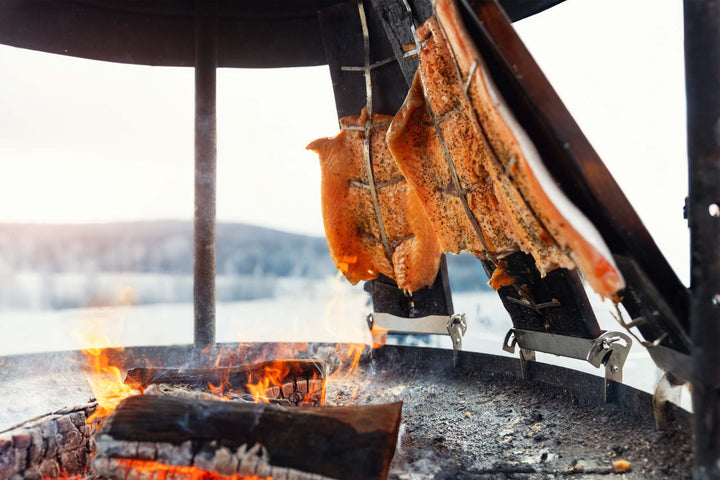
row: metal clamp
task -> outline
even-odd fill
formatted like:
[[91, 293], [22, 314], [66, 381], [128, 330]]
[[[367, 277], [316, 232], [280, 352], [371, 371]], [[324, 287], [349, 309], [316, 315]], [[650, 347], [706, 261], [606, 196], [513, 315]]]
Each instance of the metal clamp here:
[[[628, 335], [618, 332], [607, 332], [594, 339], [580, 338], [519, 329], [510, 329], [506, 335], [503, 344], [503, 350], [514, 354], [516, 345], [521, 348], [521, 361], [525, 362], [530, 359], [528, 353], [537, 351], [586, 361], [595, 367], [605, 366], [605, 401], [608, 401], [609, 381], [621, 383], [623, 376], [622, 370], [631, 346], [632, 341]], [[526, 378], [527, 365], [523, 364], [523, 378]]]
[[367, 319], [368, 326], [371, 331], [375, 328], [385, 331], [386, 333], [403, 334], [412, 334], [421, 335], [425, 334], [438, 335], [448, 335], [452, 338], [453, 354], [453, 364], [456, 365], [457, 356], [457, 352], [462, 350], [462, 338], [465, 334], [467, 330], [467, 325], [465, 313], [454, 314], [450, 316], [433, 315], [419, 318], [411, 318], [401, 317], [386, 313], [378, 312], [368, 314]]

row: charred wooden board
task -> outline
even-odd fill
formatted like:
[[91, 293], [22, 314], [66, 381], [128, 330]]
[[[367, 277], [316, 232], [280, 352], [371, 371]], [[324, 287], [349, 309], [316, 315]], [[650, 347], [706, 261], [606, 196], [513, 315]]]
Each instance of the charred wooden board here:
[[[530, 255], [519, 252], [505, 258], [507, 274], [517, 279], [514, 286], [501, 287], [498, 292], [506, 310], [510, 313], [514, 328], [585, 338], [597, 338], [602, 332], [584, 291], [580, 276], [576, 271], [559, 268], [548, 273], [545, 277], [541, 278]], [[491, 263], [484, 261], [483, 265], [489, 276], [495, 267]], [[526, 298], [521, 297], [518, 293], [518, 289], [522, 291]]]
[[381, 312], [407, 318], [417, 318], [432, 315], [450, 315], [454, 313], [446, 260], [444, 254], [441, 259], [439, 271], [432, 285], [413, 292], [412, 297], [405, 295], [399, 288], [395, 280], [380, 274], [377, 279], [365, 283], [364, 289], [372, 295], [373, 308], [374, 312]]
[[218, 465], [232, 453], [242, 458], [257, 444], [262, 445], [269, 455], [268, 463], [274, 468], [286, 468], [333, 478], [365, 480], [386, 478], [390, 462], [394, 453], [401, 416], [402, 403], [349, 407], [287, 408], [273, 405], [207, 401], [141, 395], [125, 399], [106, 420], [97, 438], [97, 453], [92, 465], [97, 474], [121, 476], [127, 472], [119, 467], [120, 460], [143, 460], [178, 466], [194, 466], [228, 475], [228, 465]]
[[688, 315], [689, 301], [688, 291], [679, 280], [627, 199], [564, 105], [512, 27], [508, 18], [495, 0], [462, 0], [459, 2], [466, 27], [483, 55], [500, 91], [546, 161], [546, 165], [562, 190], [593, 223], [605, 240], [628, 284], [627, 292], [621, 292], [624, 306], [633, 318], [644, 317], [646, 322], [638, 327], [647, 341], [661, 340], [664, 345], [686, 353], [690, 347]]
[[282, 372], [281, 379], [303, 378], [308, 380], [325, 378], [325, 363], [319, 360], [292, 359], [294, 360], [275, 360], [235, 367], [225, 367], [198, 369], [148, 368], [136, 368], [128, 370], [124, 383], [135, 388], [145, 388], [153, 384], [162, 384], [205, 385], [209, 382], [219, 386], [224, 383], [239, 388], [249, 383], [257, 382], [271, 372]]
[[[373, 96], [374, 108], [382, 113], [395, 114], [402, 105], [418, 65], [418, 55], [405, 55], [415, 42], [411, 30], [433, 14], [431, 2], [423, 0], [409, 0], [410, 13], [403, 0], [372, 0], [372, 4], [365, 2], [371, 50], [370, 64], [394, 55], [395, 62], [373, 71]], [[562, 299], [559, 305], [550, 310], [535, 311], [513, 303], [510, 299], [518, 296], [514, 289], [502, 289], [498, 292], [516, 327], [587, 338], [596, 338], [599, 327], [583, 289], [578, 287], [580, 283], [577, 273], [564, 270], [548, 278], [540, 278], [531, 256], [519, 254], [513, 256], [513, 271], [518, 283], [525, 286], [529, 297], [540, 303], [545, 299]], [[361, 65], [364, 60], [363, 41], [357, 6], [351, 2], [320, 11], [320, 20], [333, 83], [338, 116], [356, 114], [367, 100], [362, 72], [342, 70], [345, 65]], [[443, 259], [437, 278], [432, 286], [415, 292], [411, 298], [403, 294], [393, 279], [382, 276], [366, 283], [365, 288], [372, 296], [374, 310], [408, 318], [430, 315], [450, 315], [454, 313], [446, 263]], [[509, 4], [512, 18], [517, 19], [521, 2]], [[539, 12], [558, 1], [548, 1], [534, 6]]]

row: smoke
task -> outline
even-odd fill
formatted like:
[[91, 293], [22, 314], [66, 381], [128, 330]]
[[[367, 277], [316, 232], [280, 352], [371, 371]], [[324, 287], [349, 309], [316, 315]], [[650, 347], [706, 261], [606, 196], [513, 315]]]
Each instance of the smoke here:
[[46, 354], [11, 356], [0, 358], [0, 428], [1, 432], [16, 425], [39, 416], [54, 412], [63, 408], [86, 403], [94, 396], [81, 369], [82, 361], [80, 352], [55, 352]]

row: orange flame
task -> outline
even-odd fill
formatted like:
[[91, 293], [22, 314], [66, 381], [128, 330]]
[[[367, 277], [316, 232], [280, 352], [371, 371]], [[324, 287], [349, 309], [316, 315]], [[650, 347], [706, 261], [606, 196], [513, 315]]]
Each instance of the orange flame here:
[[[331, 383], [335, 383], [337, 388], [343, 389], [350, 398], [344, 405], [349, 405], [355, 403], [357, 396], [361, 389], [369, 383], [369, 380], [362, 380], [360, 377], [359, 363], [367, 347], [365, 344], [338, 344], [336, 347], [336, 355], [340, 362], [338, 368], [326, 379]], [[351, 377], [353, 379], [348, 381]]]
[[[228, 372], [225, 373], [224, 372], [221, 379], [220, 377], [220, 383], [216, 386], [212, 383], [208, 381], [208, 387], [212, 394], [219, 397], [222, 397], [229, 400], [231, 399], [230, 395], [224, 392], [233, 392], [233, 387], [230, 381]], [[215, 366], [219, 368], [220, 355], [219, 354]], [[218, 371], [222, 372], [222, 369], [218, 369]]]
[[343, 376], [341, 378], [345, 379], [357, 371], [357, 370], [362, 354], [367, 346], [363, 344], [348, 344], [345, 352], [341, 352], [338, 347], [337, 352], [339, 354], [341, 361], [340, 367], [338, 369], [338, 373]]
[[269, 403], [266, 391], [272, 387], [281, 388], [290, 371], [288, 362], [276, 361], [264, 368], [264, 375], [256, 383], [252, 383], [253, 379], [251, 374], [246, 387], [253, 396], [256, 403]]
[[139, 480], [143, 472], [154, 472], [148, 480], [272, 480], [272, 477], [263, 478], [255, 476], [242, 476], [238, 475], [226, 476], [213, 471], [208, 471], [192, 466], [174, 466], [152, 461], [121, 459], [119, 463], [126, 468], [125, 480], [132, 480], [131, 469], [137, 473], [136, 478]]
[[[310, 381], [308, 391], [303, 398], [302, 403], [309, 404], [314, 400], [317, 392], [310, 387]], [[322, 377], [321, 379], [320, 406], [325, 406], [325, 399], [327, 382], [326, 378]], [[315, 383], [318, 379], [318, 375], [314, 372], [312, 379], [312, 383]]]
[[98, 332], [99, 321], [94, 323], [95, 331], [89, 330], [83, 334], [83, 341], [90, 346], [82, 351], [86, 361], [84, 369], [87, 378], [98, 404], [97, 411], [86, 420], [89, 424], [97, 418], [103, 418], [111, 413], [121, 401], [131, 395], [139, 393], [123, 382], [120, 369], [112, 363], [109, 353], [122, 351], [122, 348], [109, 348], [110, 342], [108, 337]]
[[387, 338], [388, 330], [373, 325], [371, 332], [372, 340], [372, 348], [376, 349], [380, 348], [386, 344]]

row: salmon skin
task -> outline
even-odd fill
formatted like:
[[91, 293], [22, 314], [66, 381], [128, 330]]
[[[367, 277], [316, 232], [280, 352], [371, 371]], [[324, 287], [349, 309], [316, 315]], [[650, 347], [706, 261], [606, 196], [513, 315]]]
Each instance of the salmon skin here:
[[[351, 283], [373, 279], [380, 273], [394, 279], [402, 290], [411, 292], [432, 284], [440, 266], [441, 252], [437, 239], [418, 197], [409, 187], [390, 154], [385, 141], [387, 129], [393, 117], [385, 115], [372, 115], [373, 125], [367, 142], [371, 171], [368, 171], [365, 149], [365, 128], [368, 112], [364, 108], [361, 114], [342, 118], [340, 122], [342, 129], [338, 136], [315, 140], [306, 147], [319, 154], [321, 169], [322, 210], [325, 230], [331, 257], [336, 266]], [[371, 185], [375, 187], [375, 199]]]
[[401, 171], [419, 198], [436, 233], [442, 250], [449, 252], [470, 251], [480, 258], [492, 261], [497, 268], [492, 287], [499, 288], [512, 280], [502, 272], [501, 258], [519, 250], [531, 254], [541, 275], [557, 268], [578, 268], [594, 290], [603, 296], [612, 298], [625, 284], [604, 241], [592, 224], [555, 185], [536, 149], [498, 92], [474, 43], [467, 33], [452, 0], [436, 0], [435, 6], [436, 17], [431, 17], [417, 30], [418, 42], [423, 42], [418, 70], [404, 104], [393, 120], [387, 135], [387, 144]]

